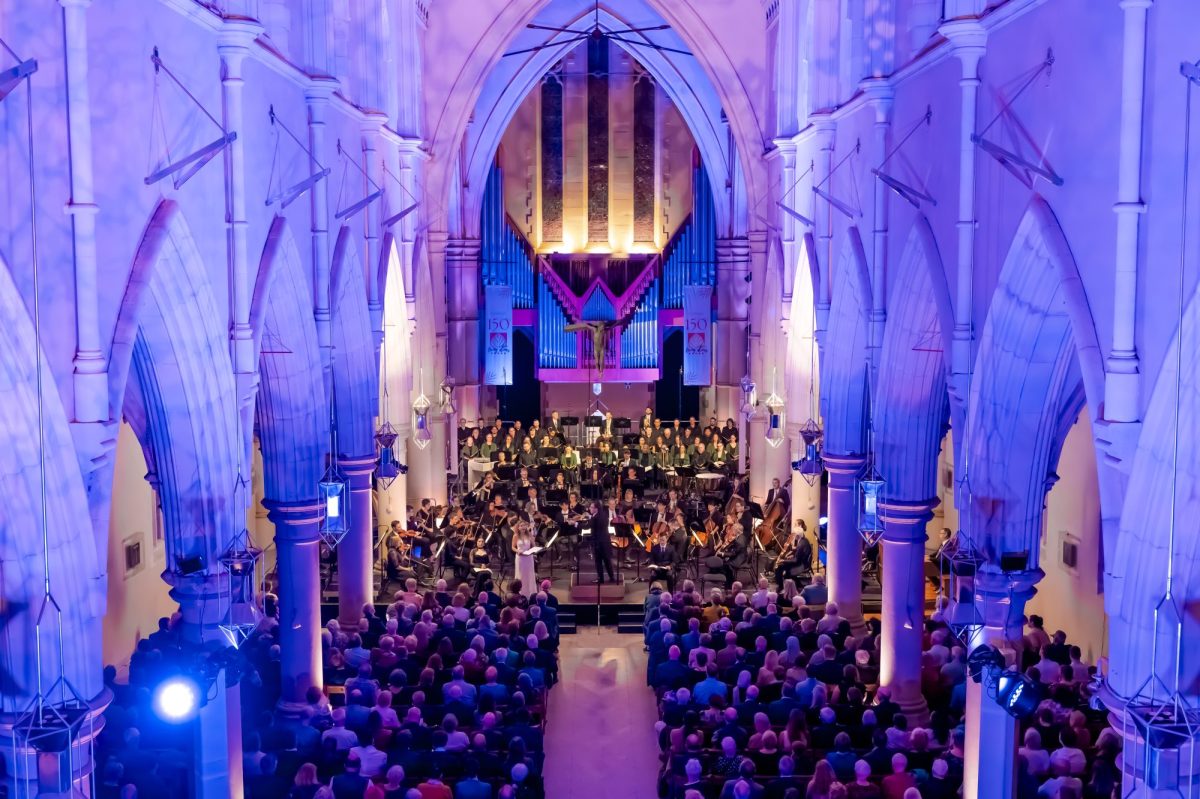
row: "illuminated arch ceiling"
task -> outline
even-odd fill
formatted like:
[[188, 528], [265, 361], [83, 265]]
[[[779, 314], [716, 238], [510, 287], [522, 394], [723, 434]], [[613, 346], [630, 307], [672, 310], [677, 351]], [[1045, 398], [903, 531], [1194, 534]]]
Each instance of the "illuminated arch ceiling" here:
[[[486, 177], [504, 132], [524, 100], [549, 70], [579, 44], [574, 34], [524, 28], [508, 44], [505, 52], [527, 49], [545, 43], [552, 45], [529, 53], [500, 58], [489, 73], [476, 100], [471, 125], [467, 127], [464, 150], [465, 192], [463, 207], [464, 223], [472, 233], [478, 224]], [[729, 233], [747, 228], [746, 207], [741, 203], [735, 212], [716, 187], [725, 187], [731, 174], [741, 181], [741, 172], [731, 168], [737, 156], [727, 132], [718, 93], [696, 57], [614, 42], [642, 65], [680, 111], [699, 150], [714, 189], [718, 231]], [[532, 20], [540, 26], [581, 29], [590, 28], [597, 15], [594, 3], [589, 0], [554, 1], [544, 7]], [[608, 31], [667, 24], [644, 0], [631, 0], [625, 4], [620, 17], [601, 6], [598, 17], [601, 29]], [[672, 28], [647, 34], [628, 34], [684, 51], [691, 49]], [[745, 198], [746, 191], [741, 187], [734, 195]]]

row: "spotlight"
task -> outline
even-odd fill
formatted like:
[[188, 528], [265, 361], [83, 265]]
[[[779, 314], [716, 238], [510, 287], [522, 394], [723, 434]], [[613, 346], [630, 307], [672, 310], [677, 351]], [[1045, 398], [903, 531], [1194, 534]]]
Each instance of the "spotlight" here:
[[1027, 718], [1035, 713], [1042, 698], [1042, 688], [1028, 677], [1015, 670], [1007, 670], [1000, 673], [997, 679], [997, 702], [1012, 716], [1019, 719]]
[[977, 646], [967, 659], [967, 668], [969, 676], [978, 684], [982, 682], [983, 675], [989, 672], [998, 671], [1004, 667], [1005, 663], [1003, 655], [996, 649], [988, 645]]
[[167, 679], [158, 686], [153, 695], [153, 706], [156, 713], [162, 720], [171, 723], [181, 723], [193, 717], [200, 707], [201, 697], [199, 687], [193, 680], [179, 676]]

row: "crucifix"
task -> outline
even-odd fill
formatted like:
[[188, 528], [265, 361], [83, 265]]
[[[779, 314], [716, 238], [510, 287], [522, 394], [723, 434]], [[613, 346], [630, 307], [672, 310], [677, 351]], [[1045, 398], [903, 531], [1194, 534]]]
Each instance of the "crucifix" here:
[[612, 329], [617, 328], [621, 325], [623, 320], [614, 321], [583, 321], [569, 325], [563, 328], [565, 332], [591, 331], [596, 372], [599, 376], [603, 375], [608, 333]]

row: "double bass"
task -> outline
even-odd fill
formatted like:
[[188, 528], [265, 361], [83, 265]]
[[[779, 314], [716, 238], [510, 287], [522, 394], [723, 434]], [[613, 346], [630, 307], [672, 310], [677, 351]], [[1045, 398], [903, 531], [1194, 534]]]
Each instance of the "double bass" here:
[[758, 529], [759, 539], [764, 547], [769, 546], [778, 536], [779, 525], [786, 522], [787, 508], [782, 499], [781, 492], [777, 492], [777, 496], [773, 500], [764, 510], [764, 517]]

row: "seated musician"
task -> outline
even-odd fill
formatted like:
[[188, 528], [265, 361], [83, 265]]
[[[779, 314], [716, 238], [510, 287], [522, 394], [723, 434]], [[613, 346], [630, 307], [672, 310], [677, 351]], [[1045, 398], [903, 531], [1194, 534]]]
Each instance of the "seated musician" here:
[[663, 581], [666, 585], [668, 591], [673, 591], [675, 579], [675, 568], [677, 553], [671, 542], [668, 526], [664, 523], [661, 527], [656, 524], [650, 549], [648, 563], [651, 581]]
[[445, 533], [443, 553], [443, 564], [452, 568], [456, 580], [460, 582], [464, 581], [468, 578], [470, 571], [466, 556], [466, 551], [470, 541], [469, 535], [472, 525], [466, 521], [460, 508], [454, 508], [449, 515], [444, 529]]
[[387, 545], [387, 553], [385, 557], [385, 572], [387, 584], [384, 591], [389, 595], [402, 587], [407, 579], [415, 576], [411, 566], [410, 559], [411, 547], [406, 539], [400, 538], [394, 540], [389, 538]]
[[782, 591], [785, 579], [809, 574], [812, 570], [812, 545], [807, 536], [807, 530], [806, 523], [801, 519], [785, 543], [776, 560], [774, 572], [777, 587]]
[[420, 505], [413, 517], [413, 525], [410, 525], [410, 531], [414, 528], [422, 535], [428, 536], [434, 531], [434, 507], [431, 499], [425, 498], [420, 501]]
[[632, 456], [631, 451], [627, 448], [622, 450], [620, 462], [617, 464], [622, 472], [626, 472], [628, 469], [637, 465]]
[[579, 454], [575, 451], [573, 446], [568, 443], [564, 448], [560, 463], [563, 469], [568, 471], [573, 479], [574, 478], [581, 464]]
[[566, 475], [564, 471], [558, 471], [555, 476], [554, 481], [547, 489], [549, 491], [560, 491], [565, 493], [570, 489], [566, 479]]
[[526, 520], [531, 520], [537, 514], [541, 513], [544, 509], [539, 501], [538, 492], [536, 487], [532, 486], [527, 489], [527, 500], [524, 507]]
[[710, 572], [724, 574], [726, 589], [730, 589], [736, 578], [737, 570], [745, 563], [747, 551], [743, 538], [743, 529], [741, 525], [736, 523], [727, 524], [718, 543], [711, 549], [711, 554], [706, 560], [706, 566]]
[[701, 441], [697, 441], [692, 457], [691, 462], [692, 467], [698, 471], [707, 470], [712, 464], [711, 459], [706, 450], [705, 444]]
[[633, 511], [638, 505], [633, 489], [626, 488], [623, 493], [622, 497], [617, 509], [619, 514], [629, 523], [633, 524]]
[[603, 438], [610, 439], [615, 435], [615, 431], [613, 414], [610, 411], [605, 413], [600, 430], [599, 435]]
[[635, 465], [631, 465], [624, 471], [623, 480], [627, 483], [640, 483], [641, 479], [641, 470]]
[[611, 466], [617, 464], [617, 454], [613, 449], [609, 441], [602, 441], [600, 444], [600, 464], [606, 466]]
[[526, 438], [522, 443], [520, 452], [517, 457], [517, 463], [523, 467], [531, 468], [537, 466], [537, 454], [533, 449], [531, 438]]
[[476, 487], [466, 496], [471, 500], [477, 502], [489, 502], [497, 480], [495, 472], [487, 472]]
[[530, 478], [529, 469], [522, 466], [519, 471], [517, 477], [513, 482], [514, 490], [514, 495], [518, 497], [526, 495], [529, 488], [536, 486], [536, 483]]
[[469, 565], [474, 573], [475, 579], [473, 592], [476, 596], [484, 590], [484, 584], [493, 577], [490, 568], [490, 556], [487, 550], [484, 537], [477, 536], [473, 547], [468, 556]]
[[460, 445], [460, 452], [463, 457], [467, 459], [471, 459], [479, 457], [479, 442], [475, 431], [473, 429], [465, 441]]
[[589, 453], [584, 455], [580, 468], [580, 479], [586, 479], [582, 476], [589, 474], [592, 470], [597, 465], [592, 455]]

